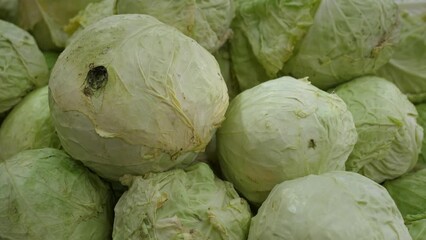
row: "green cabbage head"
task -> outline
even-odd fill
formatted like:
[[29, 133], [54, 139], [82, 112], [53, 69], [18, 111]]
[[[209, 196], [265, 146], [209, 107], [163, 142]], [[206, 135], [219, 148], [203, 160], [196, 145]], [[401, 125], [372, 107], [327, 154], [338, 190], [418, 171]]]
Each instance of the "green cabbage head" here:
[[72, 157], [79, 160], [102, 176], [115, 181], [125, 173], [138, 175], [153, 171], [160, 172], [192, 162], [198, 152], [202, 152], [223, 120], [228, 104], [227, 89], [217, 62], [212, 55], [192, 39], [173, 28], [148, 15], [128, 14], [108, 17], [84, 29], [61, 54], [52, 71], [49, 83], [50, 95], [50, 106], [54, 123], [63, 147]]
[[79, 240], [83, 239], [102, 240], [111, 239], [113, 210], [111, 190], [100, 178], [91, 172], [80, 163], [71, 159], [68, 155], [57, 149], [44, 148], [42, 149], [22, 151], [0, 164], [0, 239], [27, 240], [56, 240], [60, 239]]
[[163, 0], [159, 1], [145, 0], [117, 0], [117, 13], [122, 14], [137, 13], [150, 15], [167, 24], [175, 27], [188, 36], [194, 39], [209, 51], [214, 52], [222, 46], [231, 35], [230, 25], [234, 15], [234, 0]]
[[409, 100], [415, 103], [418, 103], [426, 101], [426, 20], [426, 1], [422, 0], [411, 0], [401, 1], [401, 0], [397, 2], [401, 10], [401, 15], [402, 28], [400, 36], [401, 36], [401, 40], [397, 47], [395, 52], [389, 62], [377, 71], [377, 75], [385, 78], [396, 84], [400, 90], [408, 96]]
[[385, 180], [395, 178], [413, 169], [418, 159], [423, 138], [423, 130], [416, 120], [418, 114], [414, 106], [400, 90], [392, 83], [382, 78], [373, 76], [365, 76], [340, 85], [333, 91], [344, 100], [353, 116], [358, 136], [358, 140], [346, 164], [346, 170], [357, 172], [370, 178], [379, 183]]
[[39, 49], [34, 39], [29, 33], [10, 23], [0, 20], [0, 105], [0, 114], [6, 112], [22, 100], [22, 98], [34, 88], [46, 85], [48, 81], [48, 69], [46, 62], [42, 53]]
[[246, 240], [251, 217], [251, 213], [247, 202], [238, 196], [231, 183], [223, 181], [215, 177], [211, 169], [204, 163], [198, 163], [184, 170], [179, 169], [155, 174], [151, 173], [141, 177], [126, 175], [121, 178], [121, 182], [129, 187], [128, 191], [123, 194], [115, 208], [115, 215], [113, 235], [114, 240], [135, 240], [144, 239], [157, 240], [180, 239], [196, 240], [201, 239], [228, 240]]
[[345, 170], [345, 163], [357, 140], [357, 135], [352, 117], [345, 104], [337, 95], [325, 92], [312, 85], [305, 79], [295, 79], [291, 77], [284, 77], [266, 82], [243, 92], [232, 100], [226, 114], [226, 119], [217, 133], [217, 148], [220, 165], [224, 175], [244, 197], [256, 205], [260, 205], [266, 198], [273, 187], [283, 181], [292, 179], [312, 174], [318, 174], [335, 170]]
[[0, 162], [3, 161], [24, 150], [31, 149], [48, 148], [46, 147], [56, 148], [60, 148], [60, 142], [52, 123], [48, 102], [48, 87], [46, 86], [35, 90], [26, 96], [7, 116], [0, 128]]
[[297, 78], [308, 77], [312, 84], [322, 89], [326, 89], [356, 77], [371, 73], [389, 61], [393, 52], [394, 46], [397, 41], [398, 26], [398, 8], [393, 0], [288, 0], [284, 1], [270, 0], [239, 0], [236, 12], [236, 17], [231, 26], [235, 33], [231, 41], [231, 49], [233, 65], [237, 79], [242, 90], [250, 88], [262, 82], [284, 75], [290, 75]]
[[426, 235], [426, 169], [423, 169], [416, 172], [412, 172], [394, 180], [385, 182], [384, 185], [400, 210], [413, 240], [423, 240]]
[[318, 175], [312, 175], [284, 182], [276, 186], [258, 211], [257, 215], [252, 220], [248, 240], [314, 239], [321, 240], [411, 240], [403, 219], [394, 202], [387, 191], [380, 185], [371, 180], [356, 173], [340, 171], [336, 171]]

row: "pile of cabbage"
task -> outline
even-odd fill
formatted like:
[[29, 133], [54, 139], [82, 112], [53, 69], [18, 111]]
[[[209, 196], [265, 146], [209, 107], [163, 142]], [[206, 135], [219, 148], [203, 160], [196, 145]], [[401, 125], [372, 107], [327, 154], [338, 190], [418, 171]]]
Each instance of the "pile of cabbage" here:
[[92, 0], [88, 1], [16, 0], [0, 0], [0, 173], [0, 239], [113, 239], [120, 240], [159, 239], [206, 239], [241, 240], [308, 239], [331, 240], [338, 239], [421, 240], [426, 238], [426, 45], [426, 0], [288, 0], [284, 1], [264, 0]]

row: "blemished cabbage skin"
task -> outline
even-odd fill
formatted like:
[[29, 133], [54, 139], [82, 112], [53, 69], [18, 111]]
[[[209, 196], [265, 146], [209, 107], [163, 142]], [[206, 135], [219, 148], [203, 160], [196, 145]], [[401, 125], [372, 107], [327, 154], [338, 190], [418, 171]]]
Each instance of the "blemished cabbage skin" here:
[[235, 11], [234, 0], [164, 0], [160, 1], [144, 0], [117, 0], [117, 14], [145, 14], [150, 15], [167, 24], [175, 27], [188, 36], [194, 39], [201, 45], [209, 51], [214, 52], [218, 50], [226, 41], [231, 35], [231, 31], [230, 27]]
[[346, 164], [346, 170], [357, 172], [379, 183], [389, 179], [393, 179], [413, 169], [417, 162], [423, 139], [423, 129], [416, 121], [418, 114], [416, 108], [398, 88], [392, 83], [382, 78], [374, 76], [365, 76], [353, 80], [337, 87], [333, 91], [344, 100], [353, 116], [358, 136], [358, 140]]
[[1, 162], [24, 150], [46, 148], [60, 148], [60, 142], [53, 125], [50, 114], [48, 99], [48, 86], [37, 89], [28, 94], [6, 117], [0, 128], [0, 162]]
[[279, 240], [284, 239], [347, 240], [411, 240], [411, 239], [400, 212], [385, 188], [371, 180], [357, 173], [341, 171], [336, 171], [317, 175], [311, 175], [284, 182], [276, 186], [258, 211], [257, 215], [252, 218], [248, 240]]
[[29, 33], [11, 23], [0, 20], [0, 92], [0, 114], [1, 114], [9, 110], [23, 99], [23, 97], [36, 87], [41, 87], [48, 84], [48, 69], [43, 55], [33, 38]]
[[401, 11], [400, 15], [402, 28], [400, 35], [401, 41], [397, 46], [395, 52], [389, 62], [377, 71], [377, 75], [383, 77], [397, 85], [402, 92], [408, 96], [409, 100], [415, 103], [420, 103], [426, 101], [426, 16], [426, 1], [422, 0], [409, 0], [407, 1], [396, 1]]
[[41, 149], [23, 151], [0, 163], [0, 239], [27, 240], [56, 240], [60, 239], [79, 240], [85, 239], [100, 240], [111, 239], [113, 220], [113, 210], [111, 190], [101, 179], [86, 168], [79, 162], [73, 160], [61, 150], [45, 148]]
[[305, 176], [311, 174], [318, 174], [335, 170], [345, 170], [345, 163], [357, 140], [357, 135], [352, 116], [342, 99], [336, 95], [325, 92], [312, 85], [305, 79], [295, 79], [291, 77], [283, 77], [278, 79], [266, 82], [243, 92], [232, 100], [226, 114], [226, 119], [216, 134], [219, 163], [225, 178], [234, 184], [235, 188], [247, 199], [255, 205], [259, 206], [266, 198], [273, 187], [283, 181]]
[[412, 172], [402, 176], [394, 180], [388, 181], [384, 183], [384, 186], [394, 200], [404, 219], [413, 240], [423, 240], [426, 235], [426, 169], [423, 169], [416, 172]]
[[393, 0], [366, 0], [362, 1], [354, 0], [289, 0], [285, 1], [267, 0], [239, 0], [235, 18], [231, 26], [234, 32], [234, 36], [231, 40], [231, 50], [233, 66], [242, 91], [265, 81], [285, 75], [289, 75], [298, 78], [309, 77], [312, 84], [322, 89], [327, 89], [349, 80], [369, 73], [373, 73], [380, 67], [389, 61], [393, 52], [394, 46], [398, 39], [399, 22], [398, 17], [398, 8]]
[[120, 179], [123, 184], [129, 186], [129, 190], [123, 194], [115, 208], [115, 217], [113, 235], [113, 240], [137, 240], [141, 239], [158, 240], [180, 239], [191, 240], [205, 239], [226, 240], [243, 240], [247, 239], [251, 215], [250, 209], [247, 202], [238, 196], [231, 183], [223, 181], [216, 177], [206, 163], [198, 163], [184, 170], [177, 169], [155, 174], [151, 173], [143, 177], [126, 175]]
[[229, 101], [226, 85], [217, 62], [212, 55], [194, 40], [186, 36], [175, 28], [160, 22], [152, 16], [135, 14], [110, 16], [84, 29], [61, 54], [52, 71], [49, 83], [49, 101], [54, 124], [63, 147], [72, 157], [81, 161], [101, 176], [111, 180], [117, 180], [124, 174], [140, 175], [149, 172], [160, 172], [176, 167], [186, 166], [194, 160], [198, 152], [202, 152], [223, 120]]

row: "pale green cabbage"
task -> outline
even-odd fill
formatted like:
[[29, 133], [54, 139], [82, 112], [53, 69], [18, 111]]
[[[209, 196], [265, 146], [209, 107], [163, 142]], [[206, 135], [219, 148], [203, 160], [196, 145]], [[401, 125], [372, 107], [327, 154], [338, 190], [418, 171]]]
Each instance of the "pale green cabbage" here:
[[56, 133], [51, 120], [48, 102], [48, 87], [46, 86], [35, 90], [26, 96], [7, 116], [0, 128], [0, 162], [5, 160], [14, 155], [24, 150], [31, 149], [36, 149], [49, 147], [56, 148], [60, 147], [59, 139]]
[[394, 180], [385, 182], [384, 185], [400, 210], [413, 240], [424, 240], [426, 233], [426, 169], [424, 169], [416, 172], [410, 173]]
[[112, 15], [115, 11], [115, 0], [76, 0], [72, 1], [66, 0], [26, 0], [24, 1], [19, 1], [18, 25], [32, 33], [37, 41], [41, 49], [46, 50], [61, 49], [65, 47], [69, 38], [74, 32], [91, 24], [105, 17]]
[[413, 169], [418, 159], [423, 138], [423, 130], [421, 126], [417, 124], [416, 119], [418, 114], [414, 106], [400, 90], [392, 83], [382, 78], [373, 76], [365, 76], [340, 85], [333, 91], [344, 100], [353, 116], [358, 134], [358, 140], [346, 164], [347, 170], [357, 172], [370, 178], [377, 182], [395, 178]]
[[42, 53], [38, 48], [33, 38], [30, 34], [10, 23], [0, 20], [0, 106], [0, 114], [5, 112], [21, 101], [23, 97], [33, 89], [39, 87], [46, 85], [48, 81], [48, 69]]
[[196, 240], [200, 239], [229, 240], [245, 240], [247, 237], [251, 214], [248, 204], [244, 199], [240, 198], [230, 183], [216, 178], [210, 168], [205, 163], [199, 163], [185, 170], [173, 170], [166, 172], [154, 174], [149, 174], [143, 177], [125, 176], [121, 179], [122, 183], [129, 186], [129, 190], [123, 194], [115, 208], [115, 215], [113, 235], [114, 240], [137, 240], [141, 239], [160, 240], [179, 239]]
[[117, 14], [137, 13], [150, 15], [167, 24], [175, 27], [181, 31], [186, 35], [194, 39], [209, 51], [214, 52], [224, 44], [231, 34], [230, 25], [234, 15], [234, 5], [233, 0], [164, 0], [160, 1], [144, 0], [117, 0]]
[[305, 80], [299, 80], [289, 77], [283, 77], [278, 79], [266, 82], [243, 92], [232, 100], [226, 114], [226, 119], [217, 133], [217, 146], [220, 165], [224, 175], [244, 197], [256, 205], [260, 205], [266, 198], [273, 187], [281, 182], [311, 174], [318, 174], [335, 170], [345, 170], [345, 163], [357, 140], [357, 135], [352, 117], [345, 104], [337, 95], [327, 93], [315, 87]]
[[108, 17], [86, 28], [64, 51], [60, 56], [52, 71], [49, 83], [50, 95], [50, 105], [54, 123], [63, 147], [71, 156], [81, 161], [102, 176], [115, 181], [125, 173], [137, 175], [152, 171], [163, 171], [192, 162], [198, 153], [202, 152], [223, 120], [228, 103], [227, 89], [218, 65], [213, 56], [196, 42], [172, 27], [162, 23], [149, 15], [127, 14]]
[[422, 0], [411, 0], [407, 1], [396, 1], [401, 10], [402, 29], [401, 32], [401, 40], [397, 47], [395, 52], [390, 61], [377, 71], [377, 75], [381, 76], [395, 83], [402, 92], [406, 94], [411, 101], [415, 103], [426, 101], [426, 1]]
[[56, 240], [60, 239], [75, 240], [89, 239], [94, 240], [103, 240], [111, 238], [113, 219], [113, 208], [110, 188], [95, 175], [78, 162], [73, 160], [62, 151], [48, 148], [23, 151], [0, 163], [0, 239], [27, 240]]
[[308, 76], [313, 85], [325, 89], [358, 76], [373, 72], [386, 63], [392, 55], [398, 28], [398, 9], [393, 0], [366, 0], [362, 1], [354, 0], [289, 0], [285, 1], [267, 0], [240, 0], [232, 26], [234, 33], [231, 43], [232, 58], [236, 76], [242, 90], [250, 88], [262, 82], [284, 75], [290, 75], [299, 78]]
[[405, 226], [401, 215], [392, 199], [384, 188], [378, 184], [356, 173], [337, 171], [316, 176], [312, 175], [281, 183], [275, 187], [260, 208], [257, 214], [252, 220], [248, 240], [277, 240], [288, 239], [345, 240], [412, 240]]

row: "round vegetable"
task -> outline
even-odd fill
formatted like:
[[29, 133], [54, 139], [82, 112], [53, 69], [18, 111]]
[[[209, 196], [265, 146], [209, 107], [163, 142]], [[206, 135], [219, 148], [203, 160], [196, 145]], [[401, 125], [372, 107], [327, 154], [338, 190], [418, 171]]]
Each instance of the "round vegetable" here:
[[412, 240], [405, 226], [401, 215], [392, 199], [384, 188], [378, 184], [356, 173], [337, 171], [316, 176], [312, 175], [281, 183], [275, 187], [260, 208], [257, 214], [252, 220], [248, 240], [259, 240], [304, 239], [327, 240], [343, 239], [347, 240], [374, 239], [387, 240], [391, 239], [406, 240]]
[[209, 51], [214, 52], [220, 48], [226, 41], [231, 34], [230, 25], [234, 15], [234, 7], [233, 0], [164, 0], [160, 1], [144, 0], [117, 0], [117, 13], [122, 14], [137, 13], [150, 15], [169, 25], [174, 26], [186, 35], [194, 39]]
[[334, 170], [345, 170], [345, 163], [356, 142], [357, 135], [352, 117], [345, 104], [337, 95], [327, 93], [315, 87], [305, 80], [299, 80], [289, 77], [283, 77], [278, 79], [266, 82], [243, 92], [232, 101], [226, 114], [226, 119], [217, 134], [217, 145], [220, 165], [225, 177], [234, 184], [237, 190], [253, 203], [259, 205], [264, 201], [272, 188], [283, 181], [300, 177], [311, 174], [318, 174]]
[[80, 163], [73, 160], [61, 150], [45, 148], [41, 149], [23, 151], [0, 164], [0, 239], [6, 239], [23, 240], [32, 239], [55, 240], [62, 239], [79, 240], [84, 239], [103, 240], [111, 238], [113, 206], [110, 188]]
[[397, 47], [395, 52], [389, 62], [377, 71], [377, 75], [381, 76], [393, 82], [401, 91], [407, 95], [410, 101], [417, 103], [426, 101], [426, 16], [426, 1], [416, 0], [411, 0], [407, 1], [396, 1], [401, 10], [402, 29], [400, 34], [401, 40]]
[[203, 151], [217, 128], [223, 120], [228, 103], [227, 89], [217, 62], [212, 55], [197, 43], [174, 28], [164, 24], [149, 15], [128, 14], [108, 17], [84, 29], [59, 57], [52, 71], [49, 83], [50, 95], [50, 105], [54, 123], [63, 147], [74, 158], [80, 160], [103, 177], [114, 180], [126, 173], [138, 175], [153, 171], [163, 171], [192, 162], [198, 152]]
[[240, 198], [230, 183], [216, 178], [207, 164], [199, 163], [184, 170], [176, 170], [155, 174], [149, 174], [143, 177], [135, 177], [127, 175], [121, 179], [122, 183], [129, 186], [129, 190], [123, 194], [115, 208], [115, 216], [113, 236], [114, 240], [129, 240], [150, 239], [154, 240], [179, 239], [188, 239], [243, 240], [247, 239], [248, 229], [251, 217], [250, 209], [246, 201]]
[[232, 60], [236, 75], [242, 90], [250, 88], [262, 82], [284, 75], [289, 75], [299, 78], [308, 76], [312, 84], [322, 89], [326, 89], [356, 77], [371, 73], [388, 62], [392, 55], [398, 31], [398, 8], [393, 0], [366, 0], [362, 1], [354, 0], [289, 0], [285, 1], [267, 0], [240, 0], [236, 13], [236, 17], [232, 25], [235, 34], [231, 40]]
[[411, 170], [416, 164], [420, 150], [423, 137], [423, 132], [422, 127], [417, 124], [416, 119], [418, 114], [414, 106], [400, 90], [392, 83], [380, 77], [366, 76], [351, 81], [341, 85], [333, 91], [344, 100], [353, 116], [358, 134], [358, 140], [346, 164], [347, 170], [358, 172], [370, 178], [379, 183], [385, 180], [395, 178]]
[[26, 96], [7, 116], [0, 128], [0, 162], [24, 150], [44, 148], [48, 147], [55, 148], [59, 148], [60, 144], [59, 139], [52, 124], [48, 102], [48, 87], [46, 86], [35, 90]]
[[0, 114], [6, 112], [19, 102], [21, 101], [24, 96], [36, 87], [40, 87], [46, 85], [48, 81], [48, 69], [43, 54], [38, 48], [33, 38], [30, 34], [10, 23], [0, 20], [0, 56], [1, 54], [0, 63]]
[[404, 175], [397, 179], [385, 182], [384, 185], [400, 210], [411, 235], [414, 240], [419, 240], [424, 239], [426, 231], [426, 169], [422, 169], [422, 170]]

